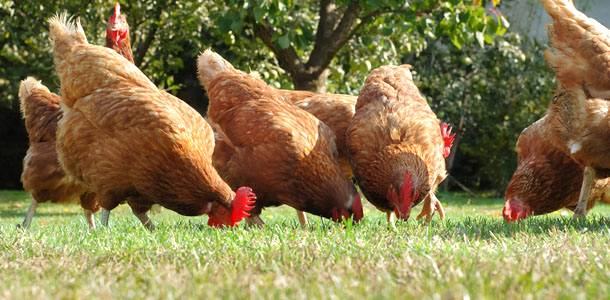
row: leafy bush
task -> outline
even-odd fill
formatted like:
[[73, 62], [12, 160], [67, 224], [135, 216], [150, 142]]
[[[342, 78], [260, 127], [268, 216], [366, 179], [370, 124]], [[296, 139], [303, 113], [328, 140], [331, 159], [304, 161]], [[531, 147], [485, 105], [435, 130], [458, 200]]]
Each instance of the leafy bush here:
[[458, 50], [439, 42], [427, 49], [417, 57], [408, 59], [415, 67], [418, 84], [441, 119], [451, 122], [457, 128], [462, 138], [453, 151], [457, 156], [451, 173], [461, 181], [470, 186], [480, 189], [491, 189], [497, 192], [503, 191], [515, 167], [516, 160], [514, 151], [516, 140], [521, 131], [544, 114], [555, 85], [554, 76], [544, 61], [542, 54], [543, 47], [534, 41], [524, 40], [517, 34], [510, 34], [495, 40], [492, 46], [483, 48], [477, 47], [466, 47]]

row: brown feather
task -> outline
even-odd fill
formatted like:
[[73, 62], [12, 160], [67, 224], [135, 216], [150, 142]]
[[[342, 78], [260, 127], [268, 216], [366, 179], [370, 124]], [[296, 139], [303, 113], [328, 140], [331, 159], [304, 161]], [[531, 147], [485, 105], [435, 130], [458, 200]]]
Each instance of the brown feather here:
[[330, 128], [310, 114], [287, 102], [276, 89], [270, 87], [260, 80], [235, 69], [218, 55], [208, 50], [199, 58], [198, 65], [200, 82], [206, 87], [210, 101], [208, 116], [216, 129], [220, 146], [215, 151], [214, 160], [217, 167], [226, 180], [233, 186], [246, 185], [250, 186], [257, 192], [257, 202], [253, 213], [258, 214], [264, 207], [286, 204], [299, 210], [330, 218], [334, 208], [348, 208], [353, 200], [355, 191], [351, 182], [342, 175], [338, 162], [334, 135]]
[[352, 172], [349, 160], [345, 137], [345, 132], [354, 115], [357, 97], [348, 95], [334, 94], [323, 94], [304, 91], [280, 90], [280, 94], [289, 102], [294, 104], [313, 115], [332, 129], [335, 135], [341, 168], [344, 174], [349, 178], [352, 176]]
[[214, 142], [211, 128], [195, 110], [179, 99], [159, 90], [139, 69], [113, 50], [88, 44], [79, 40], [65, 41], [70, 35], [62, 33], [62, 25], [54, 25], [59, 32], [51, 32], [55, 42], [54, 55], [56, 69], [61, 81], [62, 98], [64, 115], [58, 126], [57, 147], [60, 161], [66, 172], [84, 184], [97, 194], [103, 208], [112, 209], [126, 198], [130, 198], [130, 205], [138, 206], [138, 210], [158, 204], [184, 215], [198, 215], [209, 212], [212, 203], [216, 202], [228, 208], [234, 196], [228, 185], [222, 181], [211, 163]]
[[551, 43], [551, 49], [544, 54], [547, 61], [555, 70], [558, 80], [564, 88], [569, 89], [585, 87], [592, 96], [610, 100], [610, 31], [595, 20], [588, 17], [576, 9], [572, 3], [566, 0], [542, 0], [542, 4], [553, 20], [552, 24], [548, 26], [548, 32]]

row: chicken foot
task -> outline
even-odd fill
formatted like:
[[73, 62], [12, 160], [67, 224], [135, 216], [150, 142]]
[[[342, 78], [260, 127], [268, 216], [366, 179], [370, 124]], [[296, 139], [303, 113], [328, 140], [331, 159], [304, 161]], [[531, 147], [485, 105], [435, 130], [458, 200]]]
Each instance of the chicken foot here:
[[417, 221], [426, 216], [425, 222], [430, 223], [435, 212], [438, 212], [441, 219], [444, 219], [445, 215], [444, 209], [441, 203], [436, 196], [432, 193], [430, 193], [429, 196], [424, 199], [423, 207], [421, 213], [416, 217]]
[[32, 201], [29, 207], [23, 222], [21, 223], [23, 224], [18, 224], [17, 227], [26, 229], [29, 228], [39, 202], [34, 199], [32, 199]]
[[576, 207], [574, 211], [574, 218], [578, 218], [586, 216], [587, 212], [588, 201], [594, 182], [596, 175], [596, 173], [594, 169], [590, 167], [585, 167], [583, 177], [583, 182], [582, 184], [578, 202]]
[[303, 211], [297, 210], [296, 210], [299, 221], [300, 224], [302, 228], [306, 228], [308, 224], [308, 222], [307, 217]]

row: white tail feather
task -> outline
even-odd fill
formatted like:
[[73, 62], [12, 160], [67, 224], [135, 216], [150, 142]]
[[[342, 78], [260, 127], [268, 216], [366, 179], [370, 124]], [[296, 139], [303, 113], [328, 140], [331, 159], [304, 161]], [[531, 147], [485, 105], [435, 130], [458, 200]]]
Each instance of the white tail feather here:
[[71, 40], [81, 43], [87, 43], [87, 39], [83, 29], [78, 18], [75, 19], [67, 14], [67, 12], [63, 12], [55, 15], [48, 20], [50, 29], [50, 37], [54, 43], [61, 41], [67, 42]]
[[210, 49], [206, 49], [198, 58], [197, 65], [198, 72], [198, 76], [200, 81], [204, 86], [207, 89], [209, 83], [219, 74], [225, 72], [235, 72], [236, 70], [232, 65], [218, 54]]
[[27, 99], [32, 93], [34, 89], [41, 89], [49, 92], [48, 88], [41, 83], [42, 82], [33, 77], [27, 77], [26, 79], [21, 81], [18, 94], [20, 101], [20, 109], [23, 117], [25, 118], [27, 111], [27, 107], [26, 103]]

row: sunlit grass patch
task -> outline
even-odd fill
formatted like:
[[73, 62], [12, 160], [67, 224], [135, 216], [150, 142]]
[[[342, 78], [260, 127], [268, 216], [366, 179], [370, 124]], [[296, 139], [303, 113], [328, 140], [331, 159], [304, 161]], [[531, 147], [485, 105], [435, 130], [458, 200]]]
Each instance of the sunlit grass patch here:
[[293, 210], [286, 207], [264, 211], [263, 218], [268, 225], [262, 229], [241, 227], [221, 230], [206, 227], [206, 217], [186, 218], [165, 209], [151, 215], [158, 228], [152, 233], [145, 230], [125, 205], [112, 212], [109, 226], [89, 233], [78, 206], [42, 204], [30, 230], [16, 229], [27, 207], [29, 196], [21, 192], [0, 192], [0, 275], [3, 285], [0, 298], [18, 299], [33, 298], [237, 298], [462, 298], [467, 295], [473, 298], [606, 298], [610, 291], [610, 229], [610, 206], [598, 206], [586, 219], [575, 221], [558, 213], [528, 219], [522, 222], [507, 224], [496, 214], [502, 207], [501, 199], [477, 199], [459, 194], [443, 194], [438, 197], [445, 202], [448, 217], [444, 222], [436, 219], [429, 226], [414, 220], [398, 223], [395, 230], [387, 226], [384, 215], [367, 204], [365, 208], [365, 218], [360, 224], [346, 225], [337, 224], [309, 215], [310, 227], [301, 229]]

